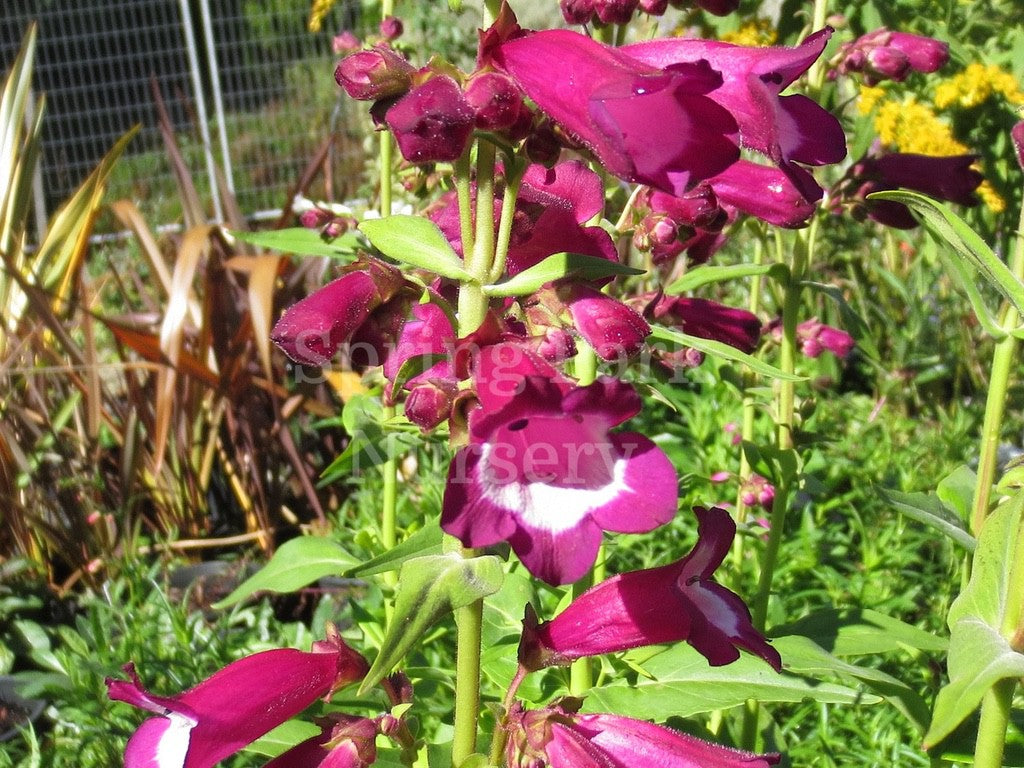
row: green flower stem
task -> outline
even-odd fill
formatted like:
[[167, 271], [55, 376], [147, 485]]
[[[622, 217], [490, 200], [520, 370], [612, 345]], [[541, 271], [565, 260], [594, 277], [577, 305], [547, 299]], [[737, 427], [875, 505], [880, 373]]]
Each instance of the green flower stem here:
[[[583, 697], [590, 691], [594, 684], [593, 675], [593, 660], [588, 657], [583, 657], [572, 663], [570, 667], [570, 694], [575, 697]], [[593, 567], [585, 576], [572, 585], [572, 599], [574, 600], [593, 586], [595, 582], [595, 577]]]
[[[476, 751], [480, 703], [480, 670], [482, 639], [482, 620], [483, 600], [478, 600], [468, 606], [458, 609], [454, 613], [457, 631], [456, 678], [454, 733], [452, 748], [452, 765], [456, 768]], [[466, 550], [468, 555], [473, 550]]]
[[[1010, 334], [1020, 323], [1019, 313], [1007, 303], [1003, 309], [1000, 325], [1008, 334], [996, 344], [992, 363], [979, 451], [979, 459], [976, 485], [970, 521], [972, 535], [977, 536], [989, 511], [992, 489], [997, 468], [997, 455], [1005, 403], [1007, 398], [1010, 375], [1014, 368], [1018, 340]], [[1017, 234], [1009, 266], [1014, 276], [1024, 282], [1024, 234]], [[1022, 207], [1018, 232], [1024, 232], [1024, 207]]]
[[[485, 318], [488, 304], [487, 297], [483, 291], [483, 285], [488, 282], [495, 255], [494, 202], [494, 189], [495, 146], [482, 140], [477, 146], [477, 168], [476, 179], [477, 187], [475, 221], [475, 236], [472, 251], [468, 256], [467, 267], [473, 280], [462, 283], [459, 294], [459, 337], [463, 337], [479, 328]], [[466, 218], [460, 213], [460, 220]]]
[[519, 163], [514, 165], [509, 161], [504, 169], [505, 179], [505, 187], [502, 199], [502, 208], [496, 242], [493, 262], [488, 277], [490, 283], [497, 282], [505, 271], [517, 198], [526, 165]]
[[472, 199], [471, 186], [471, 151], [472, 143], [468, 143], [463, 155], [454, 163], [454, 178], [456, 189], [460, 221], [460, 237], [464, 258], [468, 259], [474, 248]]
[[390, 131], [384, 131], [380, 135], [379, 148], [380, 186], [379, 190], [380, 202], [380, 215], [384, 217], [391, 215], [392, 205], [393, 161], [393, 154], [394, 142]]
[[986, 693], [982, 701], [980, 722], [975, 750], [974, 768], [1002, 768], [1003, 758], [1007, 730], [1013, 697], [1017, 682], [1013, 677], [998, 682]]
[[[744, 371], [744, 390], [742, 402], [741, 442], [753, 442], [755, 437], [756, 399], [745, 389], [753, 382], [749, 371]], [[741, 451], [738, 477], [740, 486], [737, 492], [736, 511], [736, 523], [743, 523], [747, 520], [748, 507], [743, 501], [742, 486], [750, 476], [752, 469], [745, 452]], [[760, 308], [762, 281], [759, 276], [755, 276], [751, 285], [748, 308], [751, 313], [757, 315]], [[764, 252], [763, 229], [760, 236], [756, 239], [752, 263], [759, 265], [763, 262]], [[738, 572], [742, 562], [742, 539], [737, 535], [733, 547], [735, 564]]]

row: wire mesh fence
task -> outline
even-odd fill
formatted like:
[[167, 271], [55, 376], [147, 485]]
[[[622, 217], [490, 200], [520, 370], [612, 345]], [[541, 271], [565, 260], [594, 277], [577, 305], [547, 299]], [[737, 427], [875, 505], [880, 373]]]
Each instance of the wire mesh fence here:
[[[180, 221], [181, 211], [171, 169], [160, 139], [151, 82], [162, 94], [188, 166], [215, 219], [221, 213], [215, 184], [211, 184], [213, 162], [222, 168], [244, 214], [279, 209], [307, 163], [331, 130], [345, 136], [350, 119], [330, 76], [333, 57], [329, 46], [334, 33], [353, 24], [356, 6], [338, 2], [318, 34], [306, 30], [309, 0], [3, 0], [0, 15], [0, 60], [5, 68], [13, 59], [29, 24], [38, 23], [39, 33], [34, 88], [43, 107], [43, 160], [36, 190], [36, 210], [44, 220], [72, 192], [122, 133], [138, 122], [143, 128], [115, 169], [107, 199], [131, 198], [155, 225]], [[341, 140], [333, 165], [359, 167], [359, 146]], [[340, 196], [353, 191], [340, 184], [332, 191]]]

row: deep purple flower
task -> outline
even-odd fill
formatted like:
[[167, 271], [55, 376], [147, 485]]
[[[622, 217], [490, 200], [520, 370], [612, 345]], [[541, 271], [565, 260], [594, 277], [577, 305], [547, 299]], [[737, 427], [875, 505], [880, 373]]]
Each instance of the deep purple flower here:
[[539, 108], [571, 136], [595, 154], [608, 171], [625, 180], [639, 182], [679, 194], [700, 179], [717, 174], [738, 158], [738, 150], [731, 138], [737, 130], [734, 118], [713, 100], [722, 76], [702, 61], [665, 68], [644, 63], [618, 49], [606, 46], [571, 30], [544, 30], [498, 44], [492, 52], [494, 63], [507, 71]]
[[746, 353], [752, 353], [756, 348], [761, 338], [761, 323], [757, 317], [748, 311], [723, 305], [706, 299], [662, 296], [644, 312], [662, 325], [676, 328], [689, 335], [719, 341], [734, 347]]
[[805, 197], [786, 174], [777, 169], [741, 159], [720, 174], [707, 181], [722, 205], [756, 217], [776, 226], [791, 228], [802, 226], [814, 213], [816, 205]]
[[594, 563], [604, 530], [627, 533], [647, 532], [669, 521], [676, 512], [677, 486], [675, 471], [664, 453], [645, 437], [632, 433], [609, 433], [609, 429], [638, 413], [640, 398], [628, 384], [604, 376], [588, 387], [574, 387], [568, 382], [545, 376], [515, 376], [521, 365], [508, 369], [511, 393], [490, 392], [498, 378], [490, 374], [490, 385], [481, 388], [481, 407], [470, 415], [470, 445], [460, 450], [451, 463], [443, 504], [442, 527], [470, 547], [484, 547], [506, 540], [532, 574], [551, 584], [563, 584], [579, 580]]
[[793, 164], [821, 165], [838, 162], [846, 155], [845, 136], [838, 120], [809, 98], [798, 94], [780, 96], [781, 92], [807, 70], [823, 51], [833, 30], [826, 28], [811, 35], [796, 47], [747, 47], [699, 39], [658, 39], [622, 47], [625, 54], [649, 65], [664, 69], [704, 60], [723, 77], [722, 86], [707, 93], [709, 97], [727, 109], [738, 122], [741, 145], [765, 155], [783, 170], [806, 199], [815, 201], [821, 197], [821, 191], [808, 172]]
[[1011, 138], [1016, 151], [1017, 159], [1020, 166], [1024, 171], [1024, 121], [1020, 121], [1014, 125], [1011, 131]]
[[766, 768], [779, 762], [781, 755], [748, 753], [714, 744], [650, 722], [609, 714], [578, 714], [572, 707], [557, 703], [540, 710], [523, 710], [517, 702], [506, 718], [509, 737], [506, 749], [506, 764], [510, 766], [545, 766], [549, 768]]
[[716, 667], [736, 661], [741, 647], [759, 656], [777, 670], [782, 667], [779, 655], [752, 626], [749, 610], [737, 595], [712, 580], [712, 574], [728, 553], [737, 528], [728, 513], [719, 508], [696, 507], [699, 539], [692, 551], [680, 560], [665, 566], [620, 574], [595, 586], [577, 598], [553, 620], [538, 625], [528, 611], [519, 651], [520, 663], [529, 670], [570, 663], [576, 659], [655, 644], [687, 641]]
[[323, 732], [293, 747], [267, 763], [263, 768], [366, 768], [374, 763], [377, 757], [375, 739], [381, 729], [379, 722], [367, 718], [334, 713], [318, 720]]
[[626, 24], [630, 22], [638, 4], [638, 0], [594, 0], [594, 12], [601, 24]]
[[292, 649], [276, 649], [252, 655], [234, 662], [187, 691], [170, 697], [152, 695], [144, 689], [131, 663], [124, 667], [130, 680], [106, 679], [110, 699], [126, 702], [159, 715], [144, 722], [130, 739], [125, 752], [125, 768], [209, 768], [302, 711], [317, 699], [345, 685], [362, 679], [369, 667], [364, 659], [336, 636], [329, 641], [314, 643], [313, 652], [307, 653]]
[[[404, 303], [410, 299], [410, 291], [400, 271], [378, 260], [368, 259], [343, 276], [316, 291], [287, 309], [272, 330], [271, 338], [291, 359], [300, 364], [322, 366], [327, 364], [343, 343], [362, 330], [364, 346], [373, 347], [376, 359], [368, 361], [373, 366], [381, 363], [385, 340], [376, 338], [379, 325], [372, 322], [375, 314], [390, 315], [391, 304], [402, 304], [399, 314], [404, 315]], [[385, 319], [383, 325], [392, 324]]]
[[361, 100], [377, 100], [401, 95], [408, 91], [411, 85], [414, 69], [410, 63], [389, 46], [382, 44], [371, 49], [354, 53], [341, 60], [335, 70], [335, 78], [338, 84], [343, 87], [350, 97]]
[[404, 158], [413, 163], [454, 161], [460, 157], [472, 132], [475, 115], [456, 82], [446, 75], [437, 75], [411, 90], [386, 111], [385, 122], [393, 133]]
[[[967, 206], [974, 206], [979, 202], [974, 193], [983, 180], [983, 176], [971, 166], [978, 160], [976, 155], [964, 155], [941, 157], [916, 154], [892, 153], [877, 157], [867, 157], [856, 164], [851, 171], [857, 197], [862, 198], [873, 192], [898, 188], [914, 190], [935, 198]], [[885, 225], [908, 230], [919, 223], [902, 203], [868, 200], [866, 204], [869, 217]]]
[[595, 0], [560, 0], [560, 7], [563, 17], [568, 24], [586, 24], [590, 23], [595, 11]]
[[577, 331], [595, 351], [600, 358], [607, 361], [631, 357], [639, 352], [646, 338], [650, 333], [650, 326], [641, 316], [628, 306], [592, 287], [581, 283], [569, 283], [559, 289], [560, 297], [567, 307]]

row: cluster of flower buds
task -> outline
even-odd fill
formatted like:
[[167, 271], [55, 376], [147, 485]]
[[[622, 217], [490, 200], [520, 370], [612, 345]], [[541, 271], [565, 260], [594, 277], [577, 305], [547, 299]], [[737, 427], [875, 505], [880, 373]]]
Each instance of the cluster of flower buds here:
[[[801, 346], [802, 353], [810, 358], [818, 358], [824, 351], [829, 351], [841, 359], [846, 359], [855, 346], [855, 340], [846, 332], [841, 329], [826, 325], [814, 317], [797, 325], [797, 339]], [[781, 339], [782, 331], [781, 319], [776, 318], [767, 325], [766, 330], [771, 336], [777, 340]]]
[[902, 82], [911, 72], [932, 73], [944, 66], [949, 60], [949, 47], [947, 43], [928, 37], [880, 28], [843, 45], [834, 63], [832, 75], [841, 74], [860, 73], [867, 84], [871, 85], [887, 80]]
[[690, 263], [699, 264], [707, 261], [724, 240], [720, 233], [729, 216], [719, 204], [713, 188], [708, 183], [701, 183], [679, 196], [647, 188], [637, 197], [635, 209], [642, 217], [634, 229], [633, 244], [640, 252], [650, 251], [655, 264], [670, 261], [685, 253]]
[[564, 20], [570, 24], [626, 24], [631, 21], [635, 13], [639, 12], [652, 16], [663, 16], [669, 6], [680, 8], [696, 7], [716, 15], [724, 16], [736, 10], [739, 4], [738, 0], [661, 0], [560, 0], [560, 6]]
[[750, 508], [759, 506], [766, 510], [771, 510], [775, 495], [775, 487], [765, 478], [755, 473], [749, 476], [742, 484], [739, 491], [739, 497], [743, 504]]

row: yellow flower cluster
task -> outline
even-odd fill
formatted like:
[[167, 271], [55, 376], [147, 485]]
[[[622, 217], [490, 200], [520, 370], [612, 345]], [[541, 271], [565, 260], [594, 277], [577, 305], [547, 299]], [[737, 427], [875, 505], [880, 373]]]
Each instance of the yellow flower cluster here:
[[865, 116], [871, 113], [885, 96], [887, 91], [882, 87], [878, 86], [871, 86], [860, 84], [856, 105], [859, 114]]
[[975, 191], [978, 196], [987, 208], [994, 213], [1002, 213], [1006, 208], [1006, 202], [986, 178]]
[[940, 156], [948, 156], [969, 153], [968, 147], [954, 138], [950, 126], [938, 117], [928, 105], [917, 102], [911, 95], [901, 102], [889, 100], [880, 103], [874, 122], [874, 126], [881, 142], [901, 152]]
[[937, 108], [944, 109], [956, 104], [963, 108], [973, 108], [983, 103], [994, 95], [999, 95], [1012, 105], [1024, 105], [1024, 94], [1014, 76], [994, 65], [984, 65], [978, 62], [973, 62], [962, 72], [936, 86], [934, 101]]
[[320, 31], [323, 21], [335, 4], [336, 0], [313, 0], [308, 23], [308, 30], [315, 33]]
[[777, 40], [777, 31], [768, 19], [756, 19], [745, 24], [735, 31], [723, 33], [720, 37], [722, 41], [738, 45], [757, 47], [763, 47], [773, 45]]

